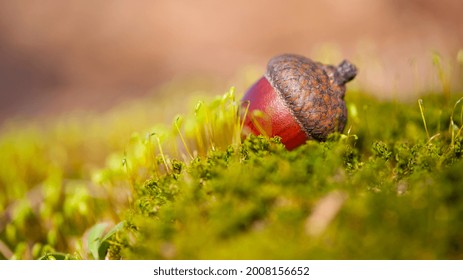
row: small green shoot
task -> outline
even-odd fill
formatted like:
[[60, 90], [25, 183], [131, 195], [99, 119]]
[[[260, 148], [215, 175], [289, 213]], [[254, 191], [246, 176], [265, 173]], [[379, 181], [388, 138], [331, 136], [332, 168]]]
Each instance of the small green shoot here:
[[418, 103], [420, 110], [421, 115], [424, 126], [428, 140], [429, 142], [431, 139], [426, 122], [426, 119], [424, 113], [423, 105], [423, 101], [422, 99], [418, 99]]
[[[460, 127], [457, 126], [454, 121], [454, 117], [455, 111], [459, 104], [463, 99], [463, 97], [462, 97], [455, 102], [452, 112], [450, 116], [450, 124], [449, 128], [451, 135], [451, 142], [450, 147], [454, 148], [456, 136], [457, 137], [460, 136], [461, 133], [463, 129], [463, 105], [460, 112]], [[457, 131], [456, 135], [455, 132], [455, 131]]]
[[451, 77], [450, 69], [449, 68], [447, 72], [444, 68], [441, 55], [437, 52], [435, 50], [432, 54], [432, 60], [434, 65], [437, 69], [437, 74], [442, 86], [442, 92], [447, 102], [450, 101], [451, 87], [450, 77]]
[[105, 258], [109, 247], [110, 246], [109, 241], [112, 236], [123, 228], [126, 222], [121, 222], [112, 228], [105, 234], [108, 227], [108, 223], [99, 223], [95, 225], [89, 230], [87, 240], [87, 245], [89, 250], [91, 254], [95, 260], [101, 260]]
[[170, 168], [165, 155], [162, 147], [161, 142], [157, 134], [153, 132], [152, 135], [154, 135], [154, 136], [156, 140], [157, 146], [159, 150], [161, 158], [165, 168], [166, 172], [169, 172], [170, 170]]
[[184, 147], [191, 160], [195, 159], [194, 158], [184, 138], [180, 129], [181, 124], [178, 124], [182, 122], [182, 118], [181, 116], [177, 116], [177, 117], [175, 120], [174, 125], [180, 137]]

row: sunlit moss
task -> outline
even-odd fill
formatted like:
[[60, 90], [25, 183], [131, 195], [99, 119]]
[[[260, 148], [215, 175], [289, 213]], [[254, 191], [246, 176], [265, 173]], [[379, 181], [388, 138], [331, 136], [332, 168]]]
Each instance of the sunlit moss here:
[[[252, 136], [242, 140], [242, 112], [233, 88], [212, 100], [198, 102], [189, 113], [173, 116], [170, 122], [154, 121], [147, 116], [153, 111], [140, 105], [126, 111], [119, 109], [104, 116], [75, 118], [42, 127], [38, 125], [20, 129], [4, 128], [0, 137], [0, 222], [0, 240], [6, 249], [0, 253], [0, 258], [87, 259], [99, 258], [128, 259], [324, 259], [329, 258], [390, 259], [461, 259], [463, 255], [463, 175], [462, 171], [463, 123], [462, 93], [423, 95], [421, 104], [378, 100], [362, 92], [352, 91], [345, 95], [350, 118], [344, 134], [333, 134], [323, 143], [310, 141], [293, 151], [287, 151], [278, 139]], [[327, 209], [333, 213], [330, 218], [317, 225], [316, 209]], [[105, 226], [95, 232], [95, 224]]]

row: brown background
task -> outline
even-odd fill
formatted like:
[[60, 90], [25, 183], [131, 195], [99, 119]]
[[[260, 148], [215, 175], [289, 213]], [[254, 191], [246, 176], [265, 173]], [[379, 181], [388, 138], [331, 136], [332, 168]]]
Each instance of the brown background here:
[[395, 97], [437, 86], [432, 66], [430, 51], [436, 50], [445, 57], [454, 58], [459, 49], [463, 48], [463, 2], [458, 0], [434, 0], [390, 1], [383, 0], [273, 1], [246, 1], [242, 0], [224, 1], [202, 0], [157, 1], [153, 0], [129, 1], [78, 0], [72, 1], [51, 0], [33, 1], [14, 1], [0, 0], [0, 121], [12, 116], [60, 113], [75, 109], [103, 110], [128, 99], [149, 94], [152, 89], [167, 82], [195, 77], [205, 77], [216, 84], [217, 93], [221, 93], [234, 84], [247, 65], [254, 65], [261, 70], [271, 56], [284, 52], [318, 56], [327, 42], [339, 51], [339, 57], [347, 57], [361, 66], [357, 85], [379, 95]]

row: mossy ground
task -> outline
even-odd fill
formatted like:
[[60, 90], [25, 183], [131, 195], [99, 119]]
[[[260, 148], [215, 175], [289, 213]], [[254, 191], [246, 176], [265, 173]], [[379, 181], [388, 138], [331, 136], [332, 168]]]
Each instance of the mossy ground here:
[[[151, 127], [150, 110], [116, 111], [105, 117], [91, 118], [12, 129], [3, 128], [0, 143], [0, 257], [17, 259], [60, 258], [92, 259], [97, 258], [134, 259], [463, 259], [463, 152], [462, 93], [444, 94], [436, 93], [422, 96], [421, 108], [417, 102], [380, 101], [363, 92], [351, 91], [345, 96], [350, 115], [346, 132], [333, 135], [325, 143], [311, 141], [295, 150], [287, 151], [278, 140], [252, 136], [241, 140], [241, 122], [238, 113], [239, 104], [232, 91], [210, 102], [198, 103], [190, 115], [175, 118], [172, 126]], [[127, 117], [137, 111], [136, 117]]]
[[463, 173], [461, 124], [454, 124], [453, 132], [448, 130], [453, 105], [446, 110], [446, 101], [438, 96], [424, 97], [424, 109], [428, 131], [439, 133], [428, 137], [418, 105], [392, 102], [379, 102], [358, 93], [351, 93], [347, 103], [356, 114], [351, 114], [350, 134], [334, 135], [325, 143], [311, 142], [289, 153], [277, 140], [251, 136], [240, 145], [209, 152], [205, 157], [197, 157], [187, 164], [180, 163], [167, 175], [152, 178], [137, 186], [138, 193], [134, 198], [134, 205], [127, 217], [128, 229], [117, 236], [118, 243], [109, 250], [114, 258], [238, 259], [458, 259], [463, 257], [463, 195]]

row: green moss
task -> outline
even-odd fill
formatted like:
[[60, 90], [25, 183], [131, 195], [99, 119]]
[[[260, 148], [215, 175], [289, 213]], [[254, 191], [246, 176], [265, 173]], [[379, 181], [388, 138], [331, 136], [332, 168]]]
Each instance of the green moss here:
[[[250, 136], [239, 146], [210, 152], [207, 156], [195, 158], [174, 176], [168, 174], [156, 179], [155, 192], [145, 193], [138, 199], [156, 201], [155, 213], [146, 214], [147, 207], [134, 206], [129, 219], [136, 230], [136, 239], [120, 252], [122, 258], [201, 259], [300, 259], [332, 259], [457, 259], [462, 257], [463, 223], [462, 215], [463, 179], [460, 136], [454, 138], [453, 147], [447, 131], [441, 131], [441, 136], [429, 141], [422, 126], [422, 120], [412, 105], [373, 101], [356, 94], [357, 107], [366, 102], [373, 111], [390, 110], [393, 105], [400, 120], [381, 124], [381, 131], [360, 125], [350, 133], [361, 133], [366, 140], [354, 135], [334, 135], [325, 143], [310, 142], [291, 152], [284, 149], [278, 139]], [[340, 192], [347, 197], [331, 222], [320, 232], [314, 235], [311, 228], [317, 226], [310, 221], [317, 206], [334, 192]], [[420, 136], [412, 139], [395, 131], [404, 125], [420, 128]], [[449, 115], [439, 113], [440, 119], [427, 121], [430, 128], [434, 128]], [[379, 123], [383, 116], [368, 117], [369, 123]], [[142, 188], [147, 188], [154, 185], [149, 181]], [[426, 107], [427, 111], [441, 110], [431, 107]], [[409, 118], [408, 113], [415, 117]]]
[[[0, 137], [0, 239], [3, 244], [0, 258], [35, 259], [69, 258], [82, 259], [105, 258], [120, 259], [422, 259], [463, 259], [463, 171], [462, 150], [463, 144], [461, 94], [446, 96], [435, 94], [422, 96], [422, 104], [391, 101], [380, 101], [360, 92], [347, 92], [349, 120], [345, 134], [332, 134], [325, 143], [311, 141], [292, 151], [287, 151], [278, 139], [253, 136], [241, 139], [242, 122], [238, 111], [239, 105], [232, 90], [210, 102], [199, 102], [188, 116], [174, 118], [172, 127], [160, 126], [150, 127], [154, 122], [147, 119], [140, 125], [141, 116], [131, 111], [121, 117], [120, 110], [90, 129], [88, 119], [81, 122], [71, 121], [72, 125], [54, 124], [43, 130], [34, 127], [20, 130], [4, 129]], [[116, 119], [139, 124], [136, 128], [120, 125]]]

